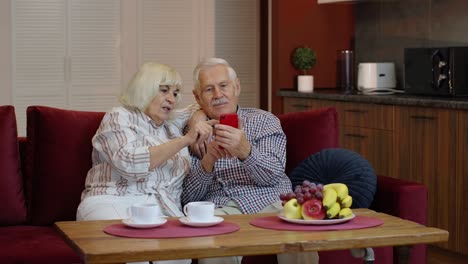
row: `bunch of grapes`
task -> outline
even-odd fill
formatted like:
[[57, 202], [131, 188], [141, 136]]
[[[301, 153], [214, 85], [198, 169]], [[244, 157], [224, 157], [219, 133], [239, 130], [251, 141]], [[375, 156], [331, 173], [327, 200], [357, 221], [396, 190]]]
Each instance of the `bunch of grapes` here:
[[322, 200], [323, 196], [322, 193], [323, 189], [323, 185], [321, 184], [316, 184], [307, 180], [304, 180], [302, 184], [303, 185], [297, 185], [294, 190], [294, 192], [284, 193], [286, 194], [280, 194], [280, 198], [282, 201], [282, 205], [283, 205], [288, 201], [294, 198], [296, 198], [298, 203], [302, 205], [305, 201], [315, 198], [321, 200]]

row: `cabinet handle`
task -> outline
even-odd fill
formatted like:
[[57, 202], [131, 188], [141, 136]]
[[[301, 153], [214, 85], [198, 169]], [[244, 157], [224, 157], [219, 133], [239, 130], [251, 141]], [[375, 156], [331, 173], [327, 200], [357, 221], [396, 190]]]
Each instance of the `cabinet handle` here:
[[415, 115], [411, 115], [410, 118], [414, 119], [425, 120], [436, 120], [436, 117], [426, 116]]
[[346, 133], [345, 136], [350, 137], [363, 139], [368, 137], [363, 135], [358, 134]]
[[354, 109], [350, 109], [346, 110], [346, 109], [343, 111], [348, 112], [362, 114], [369, 112], [366, 110]]

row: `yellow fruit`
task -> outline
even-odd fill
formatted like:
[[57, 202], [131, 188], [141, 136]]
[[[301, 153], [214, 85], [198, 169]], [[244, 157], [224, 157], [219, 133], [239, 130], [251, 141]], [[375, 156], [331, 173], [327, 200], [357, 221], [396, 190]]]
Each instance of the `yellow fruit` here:
[[324, 186], [324, 190], [331, 188], [335, 189], [337, 196], [338, 201], [341, 201], [346, 198], [349, 194], [348, 187], [347, 188], [346, 184], [340, 183], [332, 183]]
[[327, 218], [331, 219], [332, 218], [336, 217], [340, 211], [341, 210], [340, 206], [338, 202], [336, 202], [330, 207], [331, 208], [327, 210], [326, 213]]
[[345, 199], [341, 200], [341, 204], [340, 202], [342, 208], [350, 208], [352, 204], [353, 200], [352, 201], [352, 196], [348, 195]]
[[291, 219], [300, 219], [302, 218], [302, 214], [301, 205], [296, 201], [298, 200], [294, 198], [285, 203], [285, 204], [283, 208], [283, 213], [286, 218]]
[[338, 216], [338, 218], [346, 218], [352, 215], [352, 210], [349, 208], [342, 208], [339, 213]]
[[325, 209], [328, 210], [337, 200], [337, 194], [335, 190], [336, 189], [330, 188], [323, 190], [323, 196], [322, 203]]

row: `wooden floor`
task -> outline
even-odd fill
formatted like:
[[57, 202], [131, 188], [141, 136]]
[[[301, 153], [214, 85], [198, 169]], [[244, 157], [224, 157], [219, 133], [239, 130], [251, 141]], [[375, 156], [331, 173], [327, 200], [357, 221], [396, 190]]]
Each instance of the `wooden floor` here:
[[468, 255], [464, 255], [451, 252], [434, 246], [428, 246], [427, 264], [464, 264], [468, 263]]

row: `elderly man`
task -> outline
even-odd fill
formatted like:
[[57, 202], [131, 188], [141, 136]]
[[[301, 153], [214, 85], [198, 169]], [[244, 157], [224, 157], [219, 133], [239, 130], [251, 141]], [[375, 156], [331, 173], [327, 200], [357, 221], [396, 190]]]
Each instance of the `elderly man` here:
[[[192, 152], [197, 152], [201, 155], [193, 155], [191, 171], [184, 181], [182, 199], [183, 203], [206, 200], [214, 202], [217, 208], [215, 214], [246, 214], [262, 212], [278, 212], [282, 210], [279, 194], [291, 192], [291, 183], [284, 171], [286, 158], [286, 137], [277, 118], [273, 114], [259, 109], [238, 107], [238, 99], [241, 89], [240, 82], [235, 71], [225, 60], [217, 58], [210, 58], [199, 62], [194, 71], [194, 79], [195, 85], [193, 93], [198, 103], [208, 118], [218, 120], [222, 114], [237, 113], [239, 118], [239, 124], [238, 128], [220, 124], [215, 125], [215, 135], [212, 141], [202, 146], [193, 146]], [[277, 255], [279, 263], [318, 263], [318, 256], [316, 252], [310, 253], [288, 254]], [[201, 263], [240, 263], [241, 257], [217, 258], [199, 260]]]

